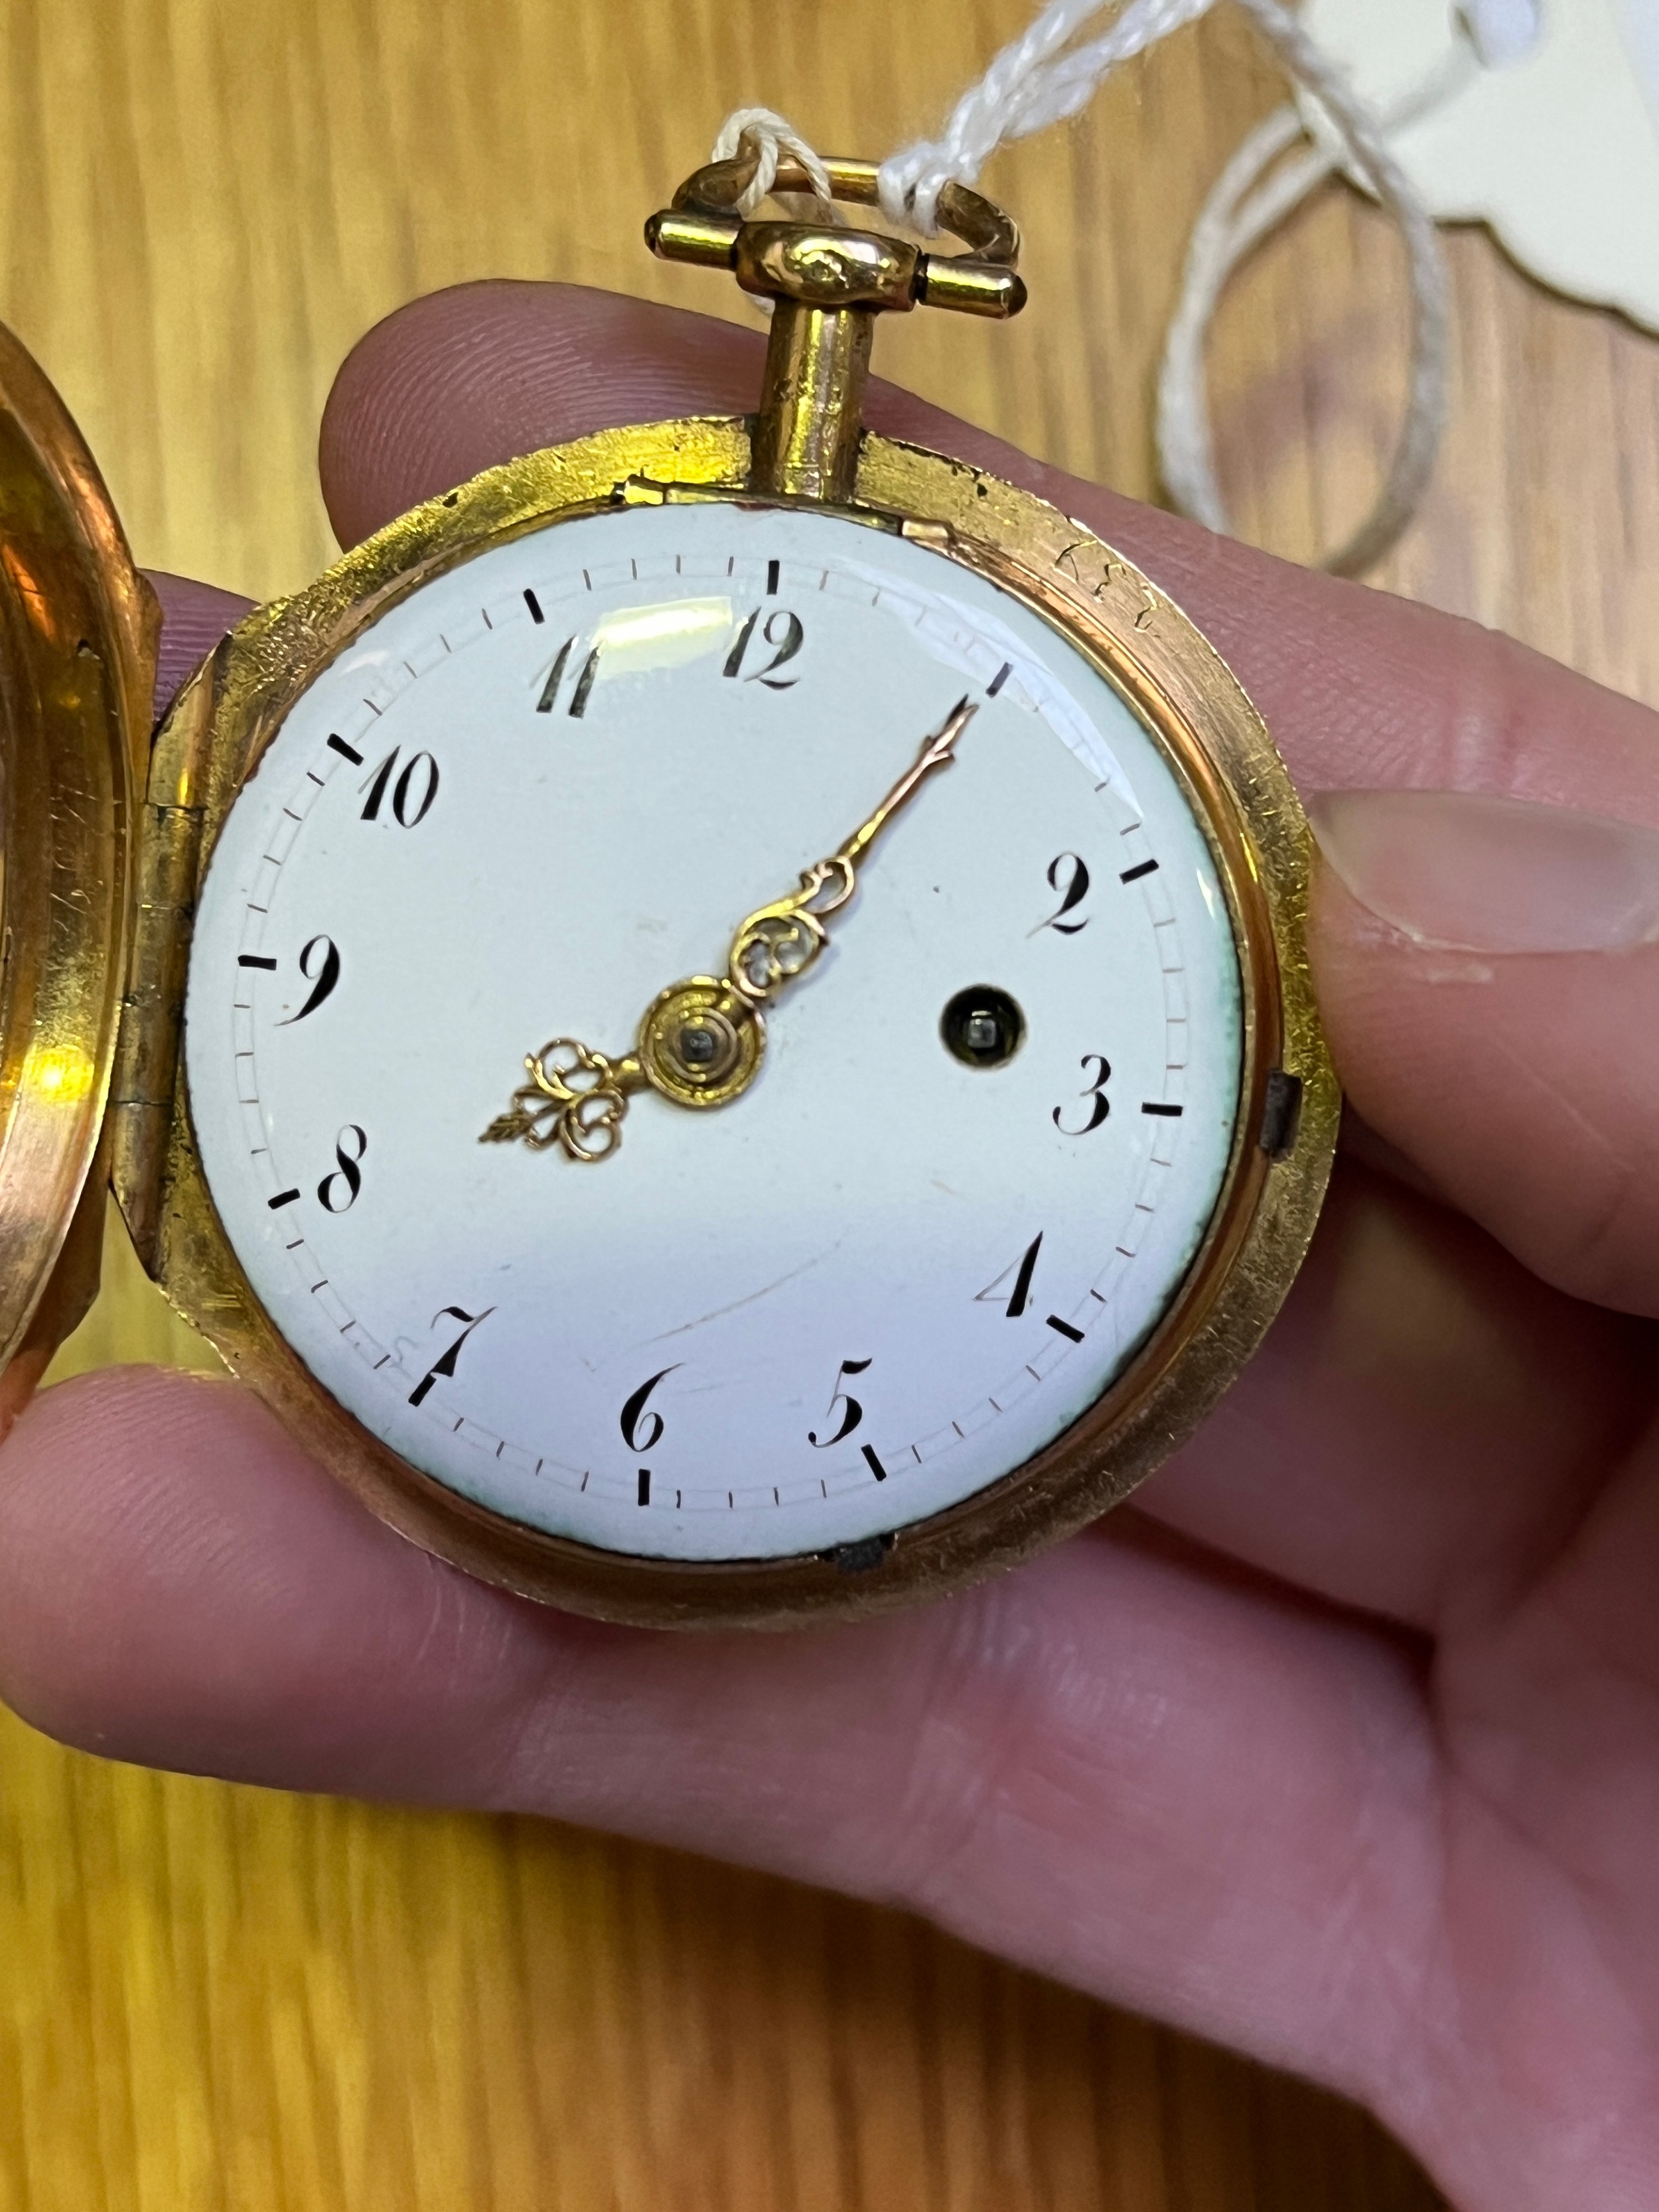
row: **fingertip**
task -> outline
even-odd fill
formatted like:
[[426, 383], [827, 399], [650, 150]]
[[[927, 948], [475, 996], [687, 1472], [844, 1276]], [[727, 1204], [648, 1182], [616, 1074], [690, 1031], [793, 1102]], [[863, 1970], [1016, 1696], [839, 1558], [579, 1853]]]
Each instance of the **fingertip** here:
[[495, 464], [609, 427], [692, 413], [744, 413], [755, 404], [764, 342], [757, 333], [706, 317], [579, 286], [490, 280], [452, 288], [408, 304], [368, 331], [343, 363], [324, 412], [319, 456], [325, 500], [341, 544], [351, 545], [399, 514]]
[[1659, 1316], [1659, 1200], [1652, 1130], [1659, 988], [1659, 945], [1637, 945], [1622, 951], [1485, 953], [1419, 942], [1355, 897], [1328, 863], [1316, 869], [1310, 915], [1310, 955], [1323, 1024], [1345, 1091], [1371, 1129], [1412, 1163], [1439, 1198], [1478, 1222], [1528, 1269], [1571, 1297], [1636, 1315]]
[[[407, 1707], [406, 1683], [422, 1681], [430, 1729], [441, 1728], [442, 1668], [410, 1662], [447, 1640], [480, 1646], [482, 1618], [515, 1602], [465, 1580], [381, 1528], [326, 1475], [251, 1393], [212, 1377], [119, 1368], [47, 1390], [22, 1415], [0, 1455], [0, 1695], [33, 1725], [65, 1743], [134, 1761], [229, 1777], [373, 1793], [407, 1781], [410, 1747], [423, 1738]], [[489, 1668], [473, 1669], [469, 1694], [488, 1705]], [[391, 1742], [403, 1757], [377, 1765], [377, 1745]]]
[[155, 714], [160, 718], [189, 675], [226, 633], [251, 611], [253, 602], [241, 596], [162, 570], [145, 571], [161, 604], [162, 620], [154, 699]]

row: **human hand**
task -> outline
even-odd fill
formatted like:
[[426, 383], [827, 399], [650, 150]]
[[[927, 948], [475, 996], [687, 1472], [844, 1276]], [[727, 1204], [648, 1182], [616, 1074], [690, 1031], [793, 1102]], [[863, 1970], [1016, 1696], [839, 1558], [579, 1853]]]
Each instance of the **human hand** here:
[[[1030, 484], [1137, 558], [1206, 628], [1259, 702], [1304, 792], [1480, 794], [1324, 799], [1315, 941], [1322, 1006], [1357, 1120], [1309, 1266], [1265, 1349], [1197, 1440], [1101, 1528], [1009, 1576], [925, 1612], [786, 1638], [663, 1638], [545, 1613], [451, 1571], [371, 1522], [247, 1394], [219, 1382], [129, 1370], [85, 1378], [40, 1399], [0, 1452], [0, 1689], [37, 1725], [111, 1755], [296, 1788], [536, 1811], [719, 1854], [915, 1909], [993, 1950], [1310, 2074], [1365, 2100], [1425, 2158], [1465, 2212], [1634, 2212], [1659, 2200], [1659, 719], [1482, 630], [1281, 565], [1037, 466], [897, 392], [876, 389], [871, 419]], [[342, 372], [324, 428], [325, 490], [345, 541], [494, 460], [609, 423], [749, 405], [757, 341], [723, 325], [591, 293], [491, 284], [428, 300], [371, 334]], [[214, 610], [176, 593], [169, 602], [205, 643]]]

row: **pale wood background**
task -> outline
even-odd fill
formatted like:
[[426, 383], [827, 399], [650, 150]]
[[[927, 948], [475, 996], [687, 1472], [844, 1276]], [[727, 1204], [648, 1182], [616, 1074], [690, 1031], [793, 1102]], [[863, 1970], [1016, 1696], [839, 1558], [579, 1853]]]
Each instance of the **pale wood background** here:
[[[518, 1822], [368, 1810], [143, 1775], [65, 1754], [0, 1717], [0, 2212], [1421, 2212], [1438, 2200], [1361, 2116], [1255, 2069], [994, 1966], [907, 1921], [648, 1850]], [[299, 583], [331, 553], [312, 467], [318, 414], [337, 361], [368, 323], [415, 293], [482, 274], [571, 277], [743, 313], [716, 280], [653, 265], [638, 245], [640, 219], [698, 159], [727, 106], [764, 97], [836, 149], [879, 153], [928, 123], [1029, 9], [1022, 0], [0, 0], [0, 312], [48, 365], [100, 455], [142, 559], [264, 595]], [[1609, 682], [1659, 701], [1659, 349], [1624, 325], [1544, 296], [1474, 234], [1454, 240], [1460, 360], [1453, 435], [1428, 509], [1381, 581], [1505, 626]], [[1026, 222], [1033, 307], [1007, 331], [920, 315], [884, 339], [883, 367], [1050, 459], [1151, 496], [1150, 377], [1188, 223], [1227, 150], [1277, 94], [1271, 72], [1225, 11], [1126, 76], [1085, 125], [1005, 155], [989, 180]], [[1399, 256], [1380, 221], [1337, 189], [1253, 271], [1223, 318], [1214, 376], [1227, 475], [1248, 531], [1304, 557], [1355, 515], [1394, 422], [1403, 357]], [[113, 1358], [203, 1357], [112, 1243], [108, 1290], [59, 1371]]]

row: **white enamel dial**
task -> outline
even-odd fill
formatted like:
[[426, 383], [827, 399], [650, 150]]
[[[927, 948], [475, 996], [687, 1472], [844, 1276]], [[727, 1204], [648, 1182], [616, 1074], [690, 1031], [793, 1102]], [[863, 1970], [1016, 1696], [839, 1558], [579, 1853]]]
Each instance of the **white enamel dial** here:
[[[1222, 1190], [1241, 1089], [1241, 987], [1231, 928], [1206, 840], [1157, 742], [1079, 651], [1021, 602], [934, 550], [830, 515], [714, 503], [632, 509], [566, 522], [478, 555], [420, 588], [362, 633], [301, 696], [225, 820], [199, 902], [185, 1012], [188, 1093], [204, 1171], [226, 1231], [259, 1300], [311, 1372], [365, 1427], [438, 1481], [508, 1519], [618, 1553], [690, 1559], [780, 1558], [864, 1542], [969, 1498], [1056, 1438], [1111, 1384], [1177, 1293]], [[720, 974], [736, 926], [848, 837], [964, 695], [979, 707], [955, 747], [866, 856], [823, 958], [768, 1012], [765, 1060], [751, 1088], [719, 1110], [689, 1111], [648, 1091], [630, 1100], [619, 1151], [595, 1165], [479, 1138], [524, 1079], [524, 1055], [564, 1035], [619, 1057], [656, 994], [687, 975]], [[1016, 1009], [1024, 1039], [999, 1065], [965, 1062], [960, 999], [990, 988]]]

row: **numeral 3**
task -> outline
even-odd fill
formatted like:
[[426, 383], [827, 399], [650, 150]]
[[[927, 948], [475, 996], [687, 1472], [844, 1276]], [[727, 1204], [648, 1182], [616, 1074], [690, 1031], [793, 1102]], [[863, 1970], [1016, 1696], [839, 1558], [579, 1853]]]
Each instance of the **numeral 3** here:
[[1097, 1072], [1094, 1079], [1078, 1096], [1089, 1102], [1086, 1117], [1079, 1127], [1068, 1127], [1062, 1116], [1066, 1109], [1058, 1105], [1053, 1110], [1052, 1117], [1055, 1126], [1064, 1134], [1079, 1137], [1097, 1130], [1110, 1115], [1110, 1103], [1104, 1092], [1111, 1076], [1110, 1063], [1103, 1054], [1091, 1054], [1084, 1055], [1079, 1064], [1085, 1073], [1092, 1066]]

